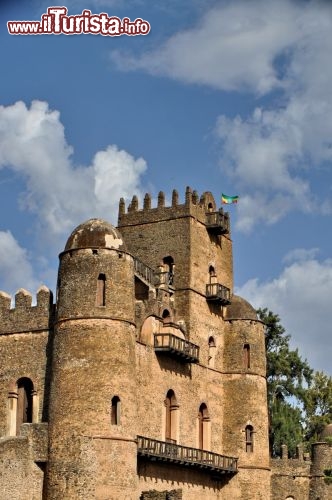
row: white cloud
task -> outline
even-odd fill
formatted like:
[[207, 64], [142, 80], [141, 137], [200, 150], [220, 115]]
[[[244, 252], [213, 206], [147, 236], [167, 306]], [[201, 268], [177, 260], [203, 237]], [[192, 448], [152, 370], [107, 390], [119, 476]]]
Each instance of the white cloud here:
[[18, 102], [11, 106], [0, 106], [0, 167], [7, 167], [18, 173], [26, 181], [26, 191], [21, 198], [21, 206], [36, 215], [45, 234], [51, 236], [65, 234], [71, 231], [75, 225], [92, 216], [99, 216], [115, 221], [120, 196], [127, 197], [135, 193], [140, 194], [140, 178], [146, 169], [146, 163], [142, 158], [136, 159], [125, 151], [119, 149], [114, 145], [109, 146], [104, 150], [96, 153], [90, 166], [75, 166], [72, 157], [73, 149], [67, 144], [59, 113], [50, 110], [46, 102], [34, 101], [29, 109], [23, 102]]
[[269, 282], [261, 282], [257, 279], [251, 279], [236, 290], [238, 294], [246, 298], [256, 307], [267, 307], [280, 316], [281, 320], [287, 331], [292, 337], [292, 347], [298, 347], [302, 356], [307, 358], [312, 367], [331, 373], [331, 323], [330, 319], [332, 288], [332, 260], [328, 259], [321, 262], [313, 258], [318, 249], [306, 250], [297, 248], [292, 255], [287, 255], [293, 259], [298, 256], [299, 260], [285, 267], [278, 277]]
[[21, 247], [10, 231], [0, 231], [0, 267], [1, 285], [4, 290], [13, 294], [21, 287], [23, 283], [25, 288], [29, 290], [36, 290], [40, 284], [35, 278], [32, 266], [26, 250]]
[[217, 122], [216, 133], [221, 142], [220, 161], [223, 171], [228, 174], [241, 197], [238, 210], [237, 228], [248, 233], [256, 223], [274, 224], [293, 209], [305, 212], [314, 210], [325, 215], [332, 215], [331, 203], [312, 191], [310, 180], [316, 168], [332, 161], [332, 66], [330, 62], [332, 50], [332, 9], [328, 2], [316, 0], [301, 2], [294, 0], [251, 0], [239, 0], [235, 2], [223, 2], [209, 10], [197, 26], [173, 35], [160, 47], [139, 55], [132, 56], [113, 51], [112, 58], [119, 68], [126, 70], [145, 70], [151, 74], [167, 76], [185, 83], [202, 84], [225, 91], [252, 92], [256, 97], [270, 94], [269, 107], [257, 107], [250, 116], [232, 118], [220, 116]]
[[[295, 40], [285, 65], [283, 77], [284, 87], [282, 105], [273, 101], [274, 109], [256, 108], [250, 117], [244, 119], [238, 117], [232, 119], [222, 116], [218, 119], [216, 133], [222, 142], [221, 163], [230, 176], [239, 191], [245, 193], [245, 204], [239, 207], [238, 229], [249, 232], [256, 222], [275, 223], [292, 209], [304, 212], [315, 211], [323, 215], [332, 215], [330, 200], [322, 200], [319, 193], [312, 192], [310, 181], [315, 174], [315, 170], [323, 165], [327, 166], [332, 160], [332, 89], [330, 83], [332, 76], [331, 66], [328, 62], [332, 51], [332, 9], [320, 2], [309, 2], [305, 5], [293, 2], [285, 2], [298, 10], [294, 26]], [[254, 208], [257, 204], [259, 198], [260, 213], [257, 218]]]
[[241, 0], [237, 2], [226, 2], [209, 10], [197, 26], [172, 36], [160, 47], [137, 57], [115, 51], [111, 53], [112, 60], [122, 69], [127, 70], [143, 69], [152, 74], [167, 76], [188, 83], [205, 84], [221, 90], [229, 90], [248, 89], [256, 92], [265, 93], [281, 83], [273, 65], [275, 57], [295, 42], [297, 34], [294, 26], [298, 9], [288, 1], [273, 2], [258, 0], [251, 2]]
[[319, 253], [319, 249], [317, 248], [305, 249], [301, 248], [297, 248], [290, 251], [284, 256], [283, 260], [283, 262], [288, 263], [289, 263], [297, 261], [302, 261], [311, 260], [315, 258]]

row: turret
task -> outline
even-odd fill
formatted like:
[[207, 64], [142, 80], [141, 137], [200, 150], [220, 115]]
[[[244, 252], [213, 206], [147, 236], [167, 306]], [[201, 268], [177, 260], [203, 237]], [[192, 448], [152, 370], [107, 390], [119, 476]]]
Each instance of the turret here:
[[238, 464], [243, 476], [250, 480], [252, 487], [258, 498], [270, 498], [270, 473], [268, 435], [267, 393], [266, 380], [265, 328], [263, 323], [258, 319], [255, 309], [246, 300], [233, 294], [231, 304], [227, 308], [227, 312], [225, 316], [226, 324], [224, 333], [223, 358], [222, 369], [224, 373], [223, 385], [224, 389], [224, 413], [228, 418], [224, 419], [223, 434], [223, 440], [226, 446], [226, 453], [231, 451], [239, 457]]
[[[136, 485], [136, 436], [132, 435], [133, 423], [136, 418], [134, 292], [133, 258], [127, 253], [121, 234], [107, 222], [97, 219], [92, 219], [74, 229], [67, 242], [65, 249], [60, 255], [57, 297], [57, 312], [53, 351], [52, 377], [50, 398], [49, 437], [48, 495], [53, 500], [66, 498], [81, 499], [106, 497], [109, 490], [118, 500], [129, 498]], [[112, 461], [112, 475], [108, 472]]]

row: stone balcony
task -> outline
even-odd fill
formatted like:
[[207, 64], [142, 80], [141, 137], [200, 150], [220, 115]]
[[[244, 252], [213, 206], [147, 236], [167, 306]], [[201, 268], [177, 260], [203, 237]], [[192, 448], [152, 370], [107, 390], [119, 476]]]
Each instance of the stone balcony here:
[[213, 477], [217, 479], [226, 474], [231, 475], [237, 473], [237, 458], [223, 455], [208, 451], [157, 440], [141, 436], [137, 436], [137, 452], [139, 457], [143, 457], [149, 460], [154, 461], [176, 464], [190, 468], [194, 468], [211, 473]]
[[163, 353], [175, 358], [181, 362], [186, 363], [198, 363], [199, 359], [199, 346], [196, 345], [188, 341], [170, 333], [154, 333], [154, 349], [156, 353]]
[[213, 302], [218, 303], [222, 305], [229, 305], [231, 302], [231, 298], [230, 289], [218, 283], [211, 283], [206, 285], [206, 300], [209, 302]]
[[230, 226], [228, 213], [224, 213], [221, 211], [216, 212], [206, 212], [206, 226], [208, 231], [213, 234], [220, 235], [229, 233], [229, 228]]

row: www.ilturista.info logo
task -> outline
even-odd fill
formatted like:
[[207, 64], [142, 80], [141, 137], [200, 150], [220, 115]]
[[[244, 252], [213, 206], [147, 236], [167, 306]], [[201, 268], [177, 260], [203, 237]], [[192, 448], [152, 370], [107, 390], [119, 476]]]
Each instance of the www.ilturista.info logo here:
[[122, 19], [114, 16], [109, 17], [107, 13], [94, 14], [89, 10], [83, 10], [81, 15], [74, 15], [68, 16], [68, 9], [63, 6], [55, 6], [47, 8], [47, 13], [42, 15], [40, 21], [7, 21], [8, 32], [13, 35], [24, 35], [61, 34], [71, 35], [80, 34], [90, 34], [108, 36], [118, 36], [125, 35], [129, 36], [146, 35], [150, 32], [150, 23], [138, 17], [133, 21], [126, 17]]

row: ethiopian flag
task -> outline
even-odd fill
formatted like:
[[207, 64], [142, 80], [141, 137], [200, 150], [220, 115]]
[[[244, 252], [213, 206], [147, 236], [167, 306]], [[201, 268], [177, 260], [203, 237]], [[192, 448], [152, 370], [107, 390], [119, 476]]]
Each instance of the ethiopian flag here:
[[238, 202], [239, 196], [228, 196], [224, 194], [222, 194], [221, 199], [222, 203], [225, 204], [236, 204]]

